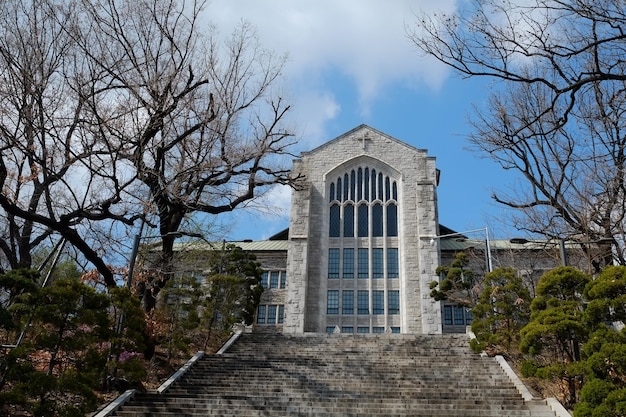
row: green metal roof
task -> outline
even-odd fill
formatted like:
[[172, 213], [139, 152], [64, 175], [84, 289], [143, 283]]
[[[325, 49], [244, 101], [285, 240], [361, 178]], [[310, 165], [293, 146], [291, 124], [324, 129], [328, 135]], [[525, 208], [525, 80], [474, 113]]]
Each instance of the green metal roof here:
[[[242, 241], [224, 242], [227, 244], [232, 244], [241, 248], [242, 250], [255, 252], [266, 251], [287, 251], [290, 242], [286, 240], [261, 240], [259, 241]], [[199, 251], [214, 250], [218, 250], [222, 248], [223, 242], [207, 243], [209, 242], [179, 242], [174, 245], [174, 251], [196, 250]]]

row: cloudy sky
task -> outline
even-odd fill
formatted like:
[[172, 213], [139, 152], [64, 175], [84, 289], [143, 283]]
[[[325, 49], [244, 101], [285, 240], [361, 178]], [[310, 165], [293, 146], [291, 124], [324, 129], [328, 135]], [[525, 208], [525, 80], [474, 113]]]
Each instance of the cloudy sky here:
[[[502, 208], [495, 206], [490, 197], [492, 190], [506, 188], [507, 175], [490, 160], [480, 158], [466, 149], [467, 117], [473, 105], [480, 106], [489, 88], [489, 81], [461, 79], [442, 65], [421, 55], [407, 37], [407, 28], [414, 28], [415, 12], [454, 11], [457, 2], [452, 0], [212, 0], [206, 11], [208, 18], [224, 33], [229, 33], [244, 19], [256, 28], [263, 46], [278, 53], [286, 53], [289, 58], [285, 71], [285, 82], [293, 104], [292, 124], [299, 133], [299, 150], [311, 149], [346, 132], [363, 123], [419, 148], [428, 150], [429, 155], [436, 157], [438, 168], [443, 172], [438, 190], [440, 223], [458, 231], [489, 227], [497, 237], [508, 237], [497, 219], [502, 217]], [[271, 201], [282, 209], [278, 214], [257, 222], [259, 212], [237, 213], [237, 221], [228, 238], [235, 240], [266, 238], [288, 226], [289, 192], [276, 190], [271, 196]]]

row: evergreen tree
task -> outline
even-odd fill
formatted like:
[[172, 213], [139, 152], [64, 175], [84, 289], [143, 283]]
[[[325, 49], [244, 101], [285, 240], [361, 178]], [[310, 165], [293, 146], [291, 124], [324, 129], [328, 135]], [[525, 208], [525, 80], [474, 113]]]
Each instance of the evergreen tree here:
[[531, 315], [530, 322], [522, 328], [520, 348], [523, 353], [528, 353], [537, 357], [541, 354], [542, 362], [538, 364], [537, 376], [560, 379], [565, 382], [566, 392], [566, 404], [571, 406], [577, 401], [577, 385], [581, 376], [577, 364], [581, 359], [580, 344], [585, 342], [589, 335], [589, 330], [583, 320], [583, 313], [585, 301], [583, 297], [584, 288], [591, 279], [578, 269], [571, 267], [559, 267], [544, 274], [540, 279], [537, 286], [537, 296], [531, 304]]
[[452, 262], [449, 266], [437, 266], [436, 273], [443, 278], [439, 281], [432, 281], [430, 285], [431, 293], [429, 295], [437, 301], [446, 300], [468, 307], [474, 307], [476, 300], [475, 294], [473, 290], [476, 284], [476, 277], [474, 272], [468, 268], [471, 260], [465, 252], [458, 252]]
[[607, 266], [596, 279], [588, 283], [584, 293], [588, 301], [584, 317], [586, 326], [594, 330], [584, 346], [584, 353], [585, 359], [581, 365], [581, 372], [585, 374], [586, 380], [580, 394], [580, 401], [574, 409], [574, 416], [579, 417], [615, 417], [623, 415], [626, 410], [626, 334], [622, 331], [617, 331], [613, 324], [623, 322], [626, 317], [624, 303], [626, 299], [626, 266]]
[[519, 330], [528, 323], [530, 315], [530, 305], [531, 299], [529, 290], [525, 287], [522, 279], [513, 268], [499, 268], [486, 275], [484, 288], [480, 296], [477, 304], [472, 311], [473, 316], [472, 331], [476, 334], [477, 339], [472, 340], [472, 348], [478, 351], [486, 350], [491, 354], [498, 354], [511, 351], [512, 346], [516, 348], [519, 341]]

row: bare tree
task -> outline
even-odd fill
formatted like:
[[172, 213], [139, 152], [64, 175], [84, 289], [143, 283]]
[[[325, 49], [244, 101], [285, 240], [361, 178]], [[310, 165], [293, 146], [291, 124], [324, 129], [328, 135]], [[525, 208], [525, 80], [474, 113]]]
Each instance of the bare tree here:
[[116, 170], [115, 158], [93, 133], [93, 125], [86, 116], [85, 109], [91, 99], [89, 90], [84, 88], [84, 61], [64, 26], [72, 24], [71, 8], [62, 2], [35, 0], [27, 2], [8, 0], [0, 5], [0, 89], [0, 210], [3, 220], [0, 226], [0, 249], [2, 253], [2, 268], [31, 267], [33, 250], [54, 235], [66, 240], [79, 250], [101, 273], [107, 285], [116, 286], [114, 275], [102, 257], [83, 233], [91, 222], [107, 219], [132, 224], [133, 219], [123, 210], [117, 211], [123, 189], [129, 185]]
[[144, 0], [133, 2], [106, 1], [95, 3], [85, 0], [83, 4], [89, 26], [83, 27], [82, 47], [95, 65], [94, 72], [102, 75], [96, 88], [100, 95], [93, 108], [94, 119], [102, 122], [99, 126], [103, 140], [119, 150], [139, 184], [134, 192], [134, 200], [146, 207], [148, 224], [155, 226], [162, 241], [161, 258], [157, 265], [160, 272], [141, 287], [144, 307], [149, 310], [154, 307], [157, 295], [168, 279], [175, 238], [181, 235], [185, 221], [197, 215], [216, 215], [244, 205], [269, 186], [276, 184], [294, 184], [296, 180], [282, 164], [289, 147], [294, 142], [292, 134], [284, 126], [284, 119], [290, 107], [273, 90], [281, 75], [284, 59], [261, 48], [251, 27], [244, 23], [222, 44], [214, 27], [200, 28], [204, 1]]
[[284, 120], [290, 107], [276, 94], [285, 58], [261, 48], [252, 28], [244, 23], [223, 43], [216, 29], [202, 22], [205, 1], [181, 0], [98, 1], [10, 0], [1, 4], [0, 41], [0, 114], [0, 207], [7, 220], [1, 226], [0, 247], [5, 267], [31, 266], [33, 249], [54, 234], [66, 239], [98, 270], [107, 286], [116, 286], [114, 274], [106, 261], [106, 255], [122, 242], [112, 243], [110, 230], [127, 233], [140, 217], [162, 237], [161, 257], [156, 269], [163, 272], [144, 284], [143, 295], [145, 308], [153, 309], [159, 289], [167, 282], [175, 238], [185, 233], [185, 222], [194, 222], [199, 215], [216, 215], [245, 205], [274, 184], [296, 184], [297, 180], [283, 164], [294, 139]]
[[517, 193], [493, 195], [494, 200], [523, 213], [516, 224], [519, 229], [548, 236], [587, 242], [601, 242], [605, 249], [594, 254], [597, 268], [611, 261], [611, 242], [616, 249], [612, 252], [620, 263], [626, 263], [624, 252], [626, 148], [623, 113], [626, 109], [626, 63], [623, 58], [626, 47], [626, 11], [621, 0], [551, 0], [515, 1], [475, 0], [469, 8], [454, 15], [419, 16], [418, 27], [409, 36], [421, 50], [466, 76], [484, 76], [503, 81], [504, 85], [492, 93], [486, 109], [477, 109], [472, 121], [473, 131], [469, 140], [478, 151], [495, 160], [504, 168], [519, 171], [525, 180]]

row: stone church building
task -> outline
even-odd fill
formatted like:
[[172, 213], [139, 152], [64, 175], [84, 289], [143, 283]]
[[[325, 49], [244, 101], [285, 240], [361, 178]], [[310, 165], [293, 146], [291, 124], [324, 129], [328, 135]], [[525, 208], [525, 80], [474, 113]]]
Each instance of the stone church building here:
[[428, 155], [426, 150], [417, 149], [364, 124], [308, 152], [294, 162], [293, 173], [304, 174], [306, 181], [302, 189], [293, 192], [292, 197], [286, 272], [288, 280], [285, 297], [285, 315], [283, 331], [287, 333], [322, 332], [337, 328], [343, 332], [368, 333], [381, 330], [405, 333], [439, 333], [441, 326], [440, 303], [430, 300], [428, 284], [435, 278], [434, 271], [439, 261], [437, 247], [429, 244], [430, 239], [437, 234], [437, 171], [434, 158]]
[[439, 175], [434, 156], [366, 125], [362, 125], [302, 155], [293, 164], [293, 173], [306, 177], [302, 187], [292, 192], [289, 228], [264, 241], [231, 242], [255, 254], [264, 271], [262, 279], [264, 290], [255, 321], [256, 331], [276, 331], [291, 334], [314, 332], [358, 334], [379, 333], [433, 334], [464, 331], [472, 319], [468, 308], [430, 298], [430, 284], [438, 279], [436, 272], [438, 265], [448, 265], [459, 251], [474, 251], [472, 270], [482, 275], [492, 268], [492, 251], [503, 265], [516, 267], [528, 280], [528, 285], [534, 286], [542, 272], [558, 265], [558, 259], [551, 259], [544, 247], [527, 248], [504, 241], [490, 241], [485, 231], [485, 240], [472, 240], [439, 224], [437, 198]]

